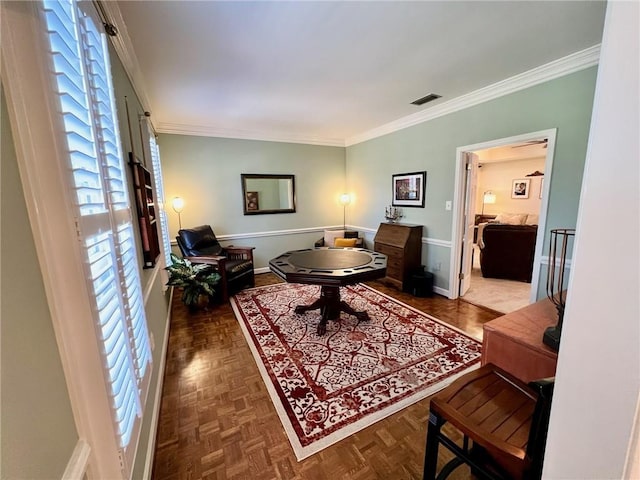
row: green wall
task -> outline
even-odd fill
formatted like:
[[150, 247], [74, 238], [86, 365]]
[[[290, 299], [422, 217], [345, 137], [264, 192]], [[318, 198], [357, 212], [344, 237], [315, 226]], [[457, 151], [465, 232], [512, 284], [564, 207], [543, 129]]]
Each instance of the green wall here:
[[[0, 122], [1, 169], [0, 210], [0, 270], [1, 302], [0, 313], [2, 320], [0, 338], [1, 439], [1, 479], [42, 479], [61, 478], [78, 439], [66, 384], [53, 327], [26, 207], [8, 115], [4, 89], [0, 92], [1, 115]], [[56, 254], [53, 245], [50, 254]]]
[[[255, 246], [255, 263], [257, 268], [266, 268], [270, 259], [289, 249], [312, 247], [314, 241], [323, 236], [321, 230], [326, 226], [343, 226], [343, 210], [338, 201], [339, 195], [343, 193], [345, 178], [345, 148], [337, 147], [167, 134], [161, 134], [158, 140], [165, 181], [165, 193], [168, 200], [178, 195], [185, 199], [185, 207], [181, 214], [182, 227], [187, 228], [203, 224], [210, 224], [217, 236], [229, 239], [233, 244]], [[291, 174], [295, 175], [296, 213], [256, 215], [244, 215], [241, 173], [256, 174]], [[175, 238], [178, 228], [177, 213], [167, 207], [171, 236]]]
[[[453, 213], [458, 206], [446, 212], [445, 201], [453, 200], [457, 147], [548, 129], [558, 129], [552, 173], [546, 229], [575, 226], [592, 106], [596, 73], [596, 66], [346, 148], [288, 144], [284, 143], [166, 134], [159, 137], [167, 198], [180, 195], [187, 202], [181, 217], [184, 228], [209, 222], [217, 233], [239, 244], [256, 246], [257, 268], [264, 268], [270, 259], [285, 249], [308, 248], [325, 226], [340, 227], [344, 212], [337, 199], [343, 190], [352, 194], [352, 202], [346, 209], [346, 224], [359, 230], [371, 247], [374, 234], [384, 217], [384, 208], [391, 203], [391, 178], [393, 174], [427, 170], [426, 208], [405, 208], [403, 222], [424, 225], [423, 264], [434, 273], [436, 286], [445, 291], [449, 289], [449, 270]], [[296, 174], [297, 214], [243, 216], [240, 173], [291, 173]], [[178, 216], [169, 209], [172, 238], [178, 229]], [[289, 235], [291, 229], [314, 230], [314, 232]]]
[[[423, 263], [435, 274], [437, 286], [449, 290], [450, 247], [441, 244], [451, 242], [453, 212], [459, 207], [455, 204], [452, 211], [445, 211], [445, 202], [453, 199], [456, 163], [456, 148], [464, 146], [532, 132], [557, 128], [557, 139], [551, 181], [546, 231], [559, 227], [575, 227], [591, 114], [597, 67], [593, 67], [377, 138], [351, 146], [346, 149], [346, 162], [347, 188], [358, 200], [350, 208], [349, 223], [374, 230], [383, 218], [384, 208], [391, 203], [391, 174], [427, 170], [426, 208], [405, 208], [403, 222], [425, 225], [424, 236], [429, 239], [423, 247]], [[441, 271], [435, 271], [440, 263]]]

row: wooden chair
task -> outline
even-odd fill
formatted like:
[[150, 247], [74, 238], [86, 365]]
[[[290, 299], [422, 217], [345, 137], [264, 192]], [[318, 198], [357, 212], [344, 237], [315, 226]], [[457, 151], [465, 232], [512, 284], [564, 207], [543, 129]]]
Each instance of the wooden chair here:
[[253, 258], [253, 251], [255, 247], [239, 247], [229, 246], [223, 248], [209, 225], [204, 225], [188, 229], [179, 229], [176, 239], [183, 256], [194, 263], [203, 263], [210, 264], [221, 276], [220, 283], [223, 302], [229, 299], [229, 293], [241, 287], [255, 285]]
[[[461, 377], [431, 399], [423, 478], [427, 480], [435, 480], [439, 444], [444, 445], [457, 456], [443, 467], [437, 478], [444, 479], [456, 468], [466, 462], [476, 477], [487, 479], [540, 479], [554, 382], [551, 378], [532, 382], [527, 385], [492, 364], [488, 364]], [[457, 444], [440, 430], [447, 420], [463, 434], [463, 446]]]

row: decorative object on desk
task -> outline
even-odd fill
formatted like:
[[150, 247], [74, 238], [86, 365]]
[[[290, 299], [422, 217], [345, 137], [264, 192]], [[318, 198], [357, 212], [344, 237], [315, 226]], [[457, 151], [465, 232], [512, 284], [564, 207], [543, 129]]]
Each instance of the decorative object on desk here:
[[340, 195], [339, 202], [343, 207], [343, 230], [346, 230], [346, 206], [351, 203], [351, 198], [350, 194], [346, 193], [344, 193]]
[[427, 171], [417, 172], [392, 175], [392, 189], [393, 197], [392, 206], [425, 207], [425, 195], [426, 177]]
[[390, 206], [386, 207], [385, 208], [385, 219], [389, 222], [394, 223], [398, 221], [399, 221], [399, 219], [403, 217], [402, 209], [396, 207]]
[[174, 286], [182, 289], [182, 301], [192, 312], [196, 310], [204, 304], [208, 304], [214, 297], [216, 293], [216, 288], [220, 281], [221, 277], [217, 272], [212, 269], [211, 265], [205, 264], [195, 264], [188, 260], [171, 253], [172, 265], [165, 268], [169, 274], [168, 286]]
[[531, 178], [527, 178], [525, 179], [515, 179], [512, 183], [512, 187], [511, 198], [518, 199], [525, 199], [529, 198], [529, 193]]
[[[552, 229], [550, 232], [550, 241], [549, 260], [547, 280], [547, 295], [551, 301], [556, 307], [558, 314], [558, 321], [556, 326], [547, 328], [544, 333], [543, 338], [543, 343], [558, 352], [567, 293], [565, 282], [565, 270], [567, 253], [569, 242], [575, 235], [575, 229]], [[558, 252], [558, 244], [560, 244], [560, 249]]]
[[181, 212], [183, 211], [184, 205], [184, 200], [180, 197], [175, 196], [172, 200], [172, 209], [177, 213], [179, 222], [179, 229], [183, 228], [182, 227], [181, 222]]
[[320, 291], [318, 286], [297, 284], [277, 284], [242, 291], [231, 298], [233, 308], [298, 460], [305, 458], [358, 431], [434, 393], [479, 364], [481, 353], [480, 342], [431, 316], [387, 296], [363, 284], [356, 284], [341, 288], [344, 301], [368, 312], [371, 321], [362, 322], [350, 315], [342, 314], [339, 322], [333, 322], [330, 335], [318, 336], [316, 332], [319, 313], [314, 310], [298, 316], [293, 311], [297, 303], [316, 300]]
[[496, 195], [489, 190], [483, 193], [483, 198], [481, 215], [484, 215], [484, 210], [485, 204], [495, 204], [496, 202]]

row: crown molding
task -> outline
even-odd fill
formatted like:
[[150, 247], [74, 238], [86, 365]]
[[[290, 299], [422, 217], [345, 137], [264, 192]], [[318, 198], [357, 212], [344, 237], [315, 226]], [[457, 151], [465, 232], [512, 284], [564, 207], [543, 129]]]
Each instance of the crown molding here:
[[345, 140], [345, 146], [349, 146], [369, 140], [421, 123], [501, 97], [590, 67], [598, 64], [600, 53], [600, 44], [594, 46], [540, 66], [528, 71], [509, 78], [417, 113], [399, 119]]
[[[369, 140], [479, 104], [521, 90], [585, 69], [598, 64], [600, 53], [600, 45], [598, 44], [549, 63], [422, 111], [399, 119], [354, 136], [344, 139], [288, 134], [275, 134], [172, 123], [151, 123], [155, 131], [161, 133], [242, 139], [327, 146], [346, 147]], [[114, 47], [140, 101], [146, 111], [153, 111], [144, 87], [145, 82], [123, 18], [117, 3], [112, 1], [100, 1], [108, 21], [114, 24], [118, 30], [118, 35], [110, 38]]]
[[[115, 25], [118, 33], [114, 36], [108, 36], [122, 64], [136, 94], [145, 111], [150, 112], [152, 111], [150, 102], [144, 87], [145, 83], [128, 31], [117, 2], [111, 1], [99, 1], [102, 11], [106, 17], [103, 20]], [[153, 120], [149, 118], [153, 129], [154, 124]]]
[[301, 135], [285, 134], [269, 134], [262, 132], [257, 132], [201, 126], [162, 122], [157, 124], [157, 132], [160, 133], [214, 137], [277, 142], [341, 147], [345, 147], [344, 139], [314, 137]]

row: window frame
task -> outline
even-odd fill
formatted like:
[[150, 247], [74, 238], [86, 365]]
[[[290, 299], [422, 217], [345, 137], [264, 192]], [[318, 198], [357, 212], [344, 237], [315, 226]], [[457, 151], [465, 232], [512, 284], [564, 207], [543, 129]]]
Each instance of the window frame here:
[[109, 396], [103, 374], [102, 346], [96, 335], [92, 296], [84, 271], [85, 255], [78, 236], [78, 224], [74, 216], [69, 214], [69, 206], [74, 204], [74, 192], [70, 181], [66, 140], [61, 134], [60, 117], [57, 111], [54, 84], [50, 76], [46, 33], [40, 2], [2, 2], [0, 6], [2, 39], [2, 84], [5, 94], [28, 214], [64, 372], [79, 440], [87, 444], [89, 453], [86, 474], [90, 478], [130, 478], [138, 439], [132, 440], [129, 460], [122, 457], [114, 424]]

